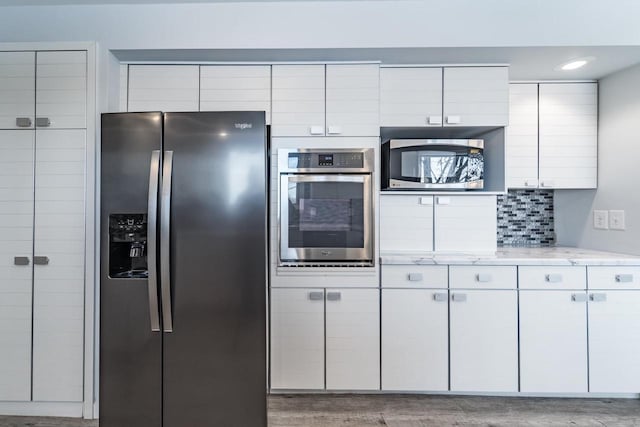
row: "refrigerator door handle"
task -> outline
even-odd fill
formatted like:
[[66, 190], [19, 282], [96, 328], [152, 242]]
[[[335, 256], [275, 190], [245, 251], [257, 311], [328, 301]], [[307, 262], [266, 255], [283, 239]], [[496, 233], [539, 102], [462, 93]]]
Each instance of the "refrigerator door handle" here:
[[148, 246], [147, 250], [148, 274], [148, 283], [149, 305], [151, 330], [155, 332], [160, 332], [160, 327], [158, 293], [157, 262], [157, 228], [158, 198], [160, 163], [160, 150], [153, 150], [151, 155], [148, 196], [147, 229], [147, 236]]
[[170, 218], [171, 196], [171, 190], [173, 151], [165, 151], [164, 156], [162, 178], [160, 217], [160, 250], [161, 290], [163, 321], [163, 328], [164, 332], [173, 332], [171, 290], [170, 276], [171, 278], [170, 263]]

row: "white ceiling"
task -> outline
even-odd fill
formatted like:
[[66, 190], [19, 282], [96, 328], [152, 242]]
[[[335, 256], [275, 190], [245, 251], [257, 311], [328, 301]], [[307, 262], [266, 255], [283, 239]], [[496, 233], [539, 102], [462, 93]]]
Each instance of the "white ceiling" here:
[[[112, 4], [149, 4], [172, 3], [222, 3], [245, 2], [296, 1], [335, 1], [333, 0], [0, 0], [0, 6], [22, 6], [45, 5], [49, 6], [54, 5], [89, 5]], [[342, 1], [372, 1], [370, 0], [339, 0]]]

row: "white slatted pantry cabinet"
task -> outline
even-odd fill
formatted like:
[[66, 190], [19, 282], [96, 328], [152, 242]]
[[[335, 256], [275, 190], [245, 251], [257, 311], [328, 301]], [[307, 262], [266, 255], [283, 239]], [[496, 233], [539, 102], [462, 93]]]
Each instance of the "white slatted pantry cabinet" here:
[[538, 188], [538, 84], [533, 84], [509, 84], [510, 100], [509, 125], [506, 129], [507, 163], [506, 168], [507, 188]]
[[272, 65], [272, 136], [379, 136], [379, 66], [375, 64], [338, 64], [332, 65]]
[[[85, 191], [87, 55], [86, 51], [39, 51], [35, 52], [0, 53], [0, 91], [13, 91], [11, 96], [2, 97], [13, 101], [2, 106], [0, 126], [17, 129], [0, 130], [0, 319], [0, 401], [81, 402], [83, 397], [85, 234]], [[31, 78], [30, 89], [25, 79], [13, 76], [18, 70]], [[22, 99], [25, 92], [32, 95], [30, 107]], [[15, 85], [15, 90], [8, 88], [5, 78]]]
[[199, 88], [200, 82], [198, 65], [129, 65], [128, 82], [128, 94], [127, 111], [131, 112], [154, 111], [175, 112], [199, 110]]

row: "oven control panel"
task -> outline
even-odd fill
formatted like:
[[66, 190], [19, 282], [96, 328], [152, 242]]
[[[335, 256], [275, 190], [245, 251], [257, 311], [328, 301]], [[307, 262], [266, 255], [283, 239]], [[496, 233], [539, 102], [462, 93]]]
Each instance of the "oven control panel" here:
[[364, 152], [290, 152], [288, 155], [288, 167], [291, 169], [305, 169], [326, 168], [347, 169], [351, 168], [356, 169], [361, 169], [364, 165]]

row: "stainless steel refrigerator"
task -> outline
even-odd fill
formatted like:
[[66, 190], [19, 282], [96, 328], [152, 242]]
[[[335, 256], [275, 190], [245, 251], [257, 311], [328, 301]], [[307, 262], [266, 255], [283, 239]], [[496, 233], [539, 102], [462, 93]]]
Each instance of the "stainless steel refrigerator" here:
[[101, 241], [99, 414], [101, 427], [155, 427], [266, 426], [266, 294], [267, 242], [266, 129], [264, 112], [220, 112], [174, 113], [146, 112], [102, 114], [101, 149]]

